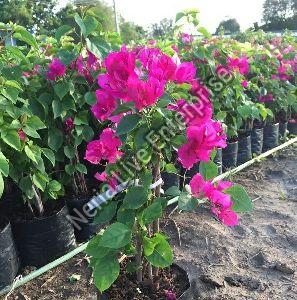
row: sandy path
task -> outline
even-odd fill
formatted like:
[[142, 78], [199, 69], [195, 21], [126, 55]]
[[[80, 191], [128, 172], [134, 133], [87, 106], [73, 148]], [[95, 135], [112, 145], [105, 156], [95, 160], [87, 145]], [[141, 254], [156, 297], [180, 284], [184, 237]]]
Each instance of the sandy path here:
[[[187, 300], [196, 299], [258, 299], [279, 299], [284, 300], [297, 299], [297, 277], [295, 273], [297, 266], [297, 151], [287, 150], [275, 158], [268, 159], [250, 168], [234, 178], [235, 181], [244, 185], [254, 201], [254, 211], [241, 216], [240, 226], [233, 228], [224, 227], [211, 217], [207, 208], [200, 208], [194, 213], [178, 213], [173, 216], [176, 226], [173, 221], [169, 220], [166, 229], [171, 238], [177, 261], [188, 271], [192, 285], [191, 291], [183, 298]], [[179, 228], [181, 239], [178, 239], [177, 228]]]

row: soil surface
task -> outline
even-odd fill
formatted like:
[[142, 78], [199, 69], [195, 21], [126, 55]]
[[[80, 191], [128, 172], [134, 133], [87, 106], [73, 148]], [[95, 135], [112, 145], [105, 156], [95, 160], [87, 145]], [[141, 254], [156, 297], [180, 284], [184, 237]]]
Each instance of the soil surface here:
[[[175, 211], [165, 220], [164, 231], [170, 236], [178, 265], [188, 271], [191, 287], [181, 299], [186, 300], [202, 299], [217, 300], [278, 300], [297, 300], [297, 294], [297, 178], [297, 153], [296, 148], [283, 151], [275, 157], [267, 159], [243, 171], [232, 180], [245, 186], [254, 203], [254, 209], [251, 213], [243, 214], [240, 219], [240, 225], [233, 228], [225, 227], [212, 217], [208, 208], [200, 206], [194, 213], [181, 213]], [[6, 300], [54, 300], [58, 299], [75, 300], [97, 300], [97, 293], [92, 283], [91, 271], [88, 267], [87, 259], [81, 254], [64, 264], [50, 271], [13, 292]], [[133, 300], [122, 295], [121, 300]], [[170, 207], [169, 213], [174, 209]], [[109, 298], [113, 300], [120, 298]]]
[[297, 161], [297, 150], [288, 149], [274, 158], [270, 158], [241, 172], [232, 180], [245, 186], [254, 203], [254, 209], [251, 213], [243, 214], [240, 219], [240, 225], [233, 228], [224, 227], [214, 219], [210, 217], [209, 209], [201, 207], [193, 213], [173, 213], [165, 229], [171, 237], [171, 242], [174, 246], [174, 252], [178, 264], [188, 271], [191, 284], [191, 288], [182, 299], [187, 300], [195, 299], [232, 300], [244, 299], [271, 300], [297, 300]]

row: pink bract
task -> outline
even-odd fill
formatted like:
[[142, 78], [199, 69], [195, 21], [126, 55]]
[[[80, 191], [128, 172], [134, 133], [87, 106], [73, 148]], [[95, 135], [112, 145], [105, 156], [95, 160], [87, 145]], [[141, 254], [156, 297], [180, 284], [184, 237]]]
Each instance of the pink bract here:
[[66, 71], [66, 67], [58, 58], [54, 58], [52, 61], [48, 66], [49, 70], [47, 73], [47, 78], [53, 81], [56, 80], [57, 77], [61, 77], [65, 75]]
[[116, 108], [117, 106], [116, 100], [110, 93], [106, 92], [103, 90], [97, 90], [96, 93], [97, 102], [91, 108], [92, 111], [95, 117], [102, 122], [108, 119], [112, 114]]
[[93, 164], [97, 164], [104, 160], [110, 163], [115, 163], [117, 159], [121, 157], [123, 153], [117, 149], [122, 145], [120, 140], [115, 136], [115, 131], [109, 128], [104, 129], [99, 138], [99, 140], [95, 140], [91, 142], [87, 145], [87, 150], [84, 158]]
[[193, 63], [191, 62], [184, 62], [179, 65], [178, 66], [175, 72], [175, 80], [179, 83], [191, 82], [195, 77], [196, 73], [196, 69]]

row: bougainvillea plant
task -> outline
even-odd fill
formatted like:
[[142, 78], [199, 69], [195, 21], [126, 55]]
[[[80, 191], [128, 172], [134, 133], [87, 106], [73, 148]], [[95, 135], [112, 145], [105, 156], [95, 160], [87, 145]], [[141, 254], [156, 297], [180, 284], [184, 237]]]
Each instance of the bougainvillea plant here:
[[[1, 46], [1, 101], [1, 115], [7, 124], [2, 126], [2, 141], [21, 153], [8, 151], [7, 155], [3, 155], [4, 175], [12, 178], [21, 189], [26, 200], [31, 199], [34, 195], [39, 197], [39, 215], [42, 211], [42, 204], [49, 196], [40, 196], [50, 188], [50, 195], [57, 197], [64, 194], [64, 186], [66, 186], [67, 197], [88, 197], [88, 189], [85, 177], [87, 171], [83, 161], [83, 149], [86, 143], [93, 138], [94, 129], [99, 130], [98, 125], [94, 123], [95, 119], [89, 109], [89, 105], [96, 103], [95, 90], [97, 86], [96, 78], [101, 67], [100, 59], [111, 50], [109, 43], [105, 41], [105, 37], [97, 19], [86, 12], [83, 19], [78, 15], [74, 16], [78, 27], [63, 26], [57, 29], [55, 37], [36, 37], [20, 26], [12, 24], [6, 25], [2, 23], [0, 29], [22, 46], [5, 45]], [[9, 175], [7, 169], [7, 159], [15, 162], [10, 168]], [[44, 163], [42, 157], [48, 158], [49, 162]], [[79, 43], [74, 40], [78, 35], [80, 39]], [[54, 192], [59, 192], [57, 196]]]
[[[105, 231], [92, 239], [87, 247], [87, 253], [92, 256], [91, 264], [94, 269], [94, 281], [100, 291], [107, 290], [117, 278], [120, 271], [119, 256], [123, 254], [132, 258], [126, 267], [136, 272], [138, 281], [146, 279], [153, 281], [158, 274], [158, 269], [170, 266], [173, 261], [173, 253], [165, 235], [160, 231], [159, 220], [163, 215], [164, 209], [171, 198], [178, 197], [179, 210], [193, 210], [201, 203], [208, 205], [215, 217], [227, 226], [238, 225], [238, 212], [249, 211], [252, 207], [251, 201], [242, 187], [229, 182], [220, 181], [215, 183], [211, 181], [217, 174], [217, 166], [210, 160], [215, 154], [216, 147], [226, 147], [226, 136], [220, 123], [212, 119], [212, 103], [206, 88], [196, 77], [197, 70], [192, 62], [182, 62], [177, 55], [171, 57], [157, 48], [142, 46], [130, 50], [123, 46], [120, 51], [110, 53], [103, 62], [105, 71], [97, 77], [100, 88], [96, 91], [97, 103], [90, 107], [97, 120], [106, 122], [107, 128], [97, 134], [97, 138], [88, 144], [84, 158], [93, 164], [105, 166], [105, 171], [94, 176], [103, 183], [102, 189], [116, 190], [119, 183], [129, 182], [128, 189], [98, 209], [96, 220], [103, 223], [112, 221]], [[200, 162], [200, 172], [192, 178], [189, 185], [183, 185], [181, 190], [175, 185], [162, 193], [160, 175], [163, 170], [170, 170], [177, 173], [172, 159], [176, 152], [180, 165], [188, 171], [196, 163]]]

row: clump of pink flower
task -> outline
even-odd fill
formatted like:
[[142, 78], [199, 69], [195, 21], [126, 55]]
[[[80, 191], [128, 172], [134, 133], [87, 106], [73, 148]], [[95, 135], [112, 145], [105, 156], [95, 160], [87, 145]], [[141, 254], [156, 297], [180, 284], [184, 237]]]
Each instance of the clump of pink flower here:
[[271, 102], [275, 99], [274, 98], [272, 93], [268, 93], [268, 94], [264, 96], [260, 96], [259, 98], [259, 102], [264, 103], [269, 102]]
[[228, 68], [232, 70], [236, 70], [239, 71], [240, 74], [244, 75], [248, 73], [249, 71], [249, 65], [248, 60], [246, 56], [240, 56], [242, 57], [238, 57], [234, 58], [230, 57], [227, 58], [227, 62]]
[[49, 69], [46, 75], [48, 79], [54, 81], [59, 77], [61, 77], [65, 75], [66, 71], [66, 67], [58, 58], [54, 58], [50, 64], [48, 65], [48, 69]]
[[107, 128], [102, 131], [98, 140], [91, 141], [87, 146], [87, 149], [85, 155], [85, 159], [94, 164], [99, 164], [103, 160], [109, 163], [115, 163], [117, 159], [121, 157], [123, 153], [118, 149], [122, 144], [119, 138], [116, 136], [115, 131], [109, 128]]
[[211, 181], [205, 181], [202, 176], [198, 172], [192, 179], [189, 184], [191, 189], [191, 192], [194, 197], [201, 198], [201, 197], [206, 198], [210, 201], [212, 213], [225, 225], [230, 226], [234, 226], [238, 224], [238, 217], [236, 213], [232, 209], [233, 203], [231, 199], [230, 195], [224, 193], [225, 190], [233, 186], [232, 182], [225, 181], [220, 181], [214, 185]]

